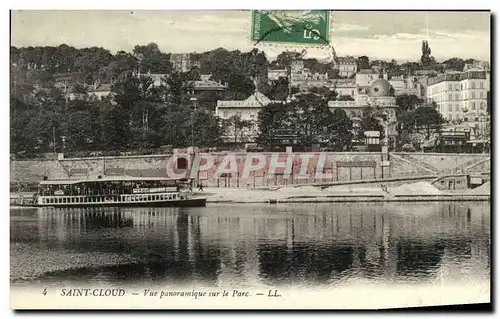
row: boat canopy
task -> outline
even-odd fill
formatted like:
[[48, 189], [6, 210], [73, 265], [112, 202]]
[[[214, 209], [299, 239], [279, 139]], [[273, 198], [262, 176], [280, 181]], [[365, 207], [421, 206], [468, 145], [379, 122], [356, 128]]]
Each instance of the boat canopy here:
[[169, 181], [173, 182], [178, 181], [185, 181], [188, 179], [179, 179], [159, 177], [143, 177], [121, 176], [106, 176], [108, 177], [96, 178], [92, 179], [70, 180], [44, 180], [40, 182], [40, 185], [69, 185], [81, 183], [96, 182], [100, 183], [111, 182], [117, 182], [138, 181], [138, 182], [145, 181]]

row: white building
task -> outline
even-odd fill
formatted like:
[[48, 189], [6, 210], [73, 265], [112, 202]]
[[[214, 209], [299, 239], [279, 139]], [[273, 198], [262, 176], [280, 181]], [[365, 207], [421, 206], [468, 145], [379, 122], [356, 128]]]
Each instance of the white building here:
[[330, 84], [329, 87], [337, 92], [337, 97], [342, 96], [350, 96], [354, 98], [357, 94], [358, 88], [354, 79], [332, 79]]
[[429, 79], [427, 89], [427, 98], [436, 102], [438, 106], [438, 110], [446, 120], [462, 120], [469, 112], [476, 113], [486, 112], [487, 106], [487, 95], [490, 88], [490, 81], [488, 71], [479, 71], [471, 70], [462, 73], [452, 74], [442, 74]]
[[173, 70], [180, 72], [187, 72], [191, 70], [193, 68], [200, 68], [202, 64], [198, 61], [193, 61], [192, 56], [190, 53], [172, 53], [170, 57], [170, 61], [172, 64]]
[[[356, 85], [359, 87], [367, 87], [371, 85], [371, 83], [379, 79], [379, 73], [371, 69], [363, 69], [356, 73], [355, 80], [356, 78]], [[385, 74], [384, 72], [383, 77], [386, 80], [388, 80], [388, 76], [386, 72]]]
[[269, 69], [268, 72], [268, 82], [270, 83], [273, 81], [277, 80], [281, 77], [288, 78], [288, 71], [285, 69]]
[[[234, 116], [239, 116], [243, 120], [250, 121], [253, 123], [253, 127], [244, 132], [243, 140], [239, 142], [253, 142], [258, 132], [258, 115], [261, 109], [272, 102], [272, 101], [260, 92], [256, 92], [245, 100], [222, 101], [218, 101], [215, 113], [215, 115], [224, 120], [228, 120]], [[229, 140], [234, 140], [234, 134], [233, 130], [230, 126], [224, 137]]]
[[483, 70], [488, 71], [490, 70], [490, 66], [488, 62], [484, 61], [476, 61], [473, 63], [465, 63], [463, 71], [465, 72], [471, 70]]
[[353, 57], [347, 56], [349, 57], [339, 57], [336, 66], [339, 72], [339, 76], [344, 77], [349, 77], [356, 73], [357, 71], [357, 59]]
[[299, 71], [292, 71], [291, 76], [291, 86], [310, 87], [320, 87], [328, 85], [328, 74], [311, 73], [311, 71], [307, 68], [303, 68]]
[[334, 112], [336, 108], [344, 110], [349, 117], [353, 120], [353, 128], [355, 135], [359, 128], [364, 109], [369, 106], [379, 108], [387, 117], [388, 132], [391, 137], [397, 135], [396, 129], [396, 112], [398, 107], [396, 104], [396, 99], [394, 95], [394, 90], [389, 83], [384, 79], [379, 78], [371, 83], [371, 85], [366, 89], [359, 89], [354, 101], [329, 101], [328, 105], [332, 112]]
[[409, 75], [411, 76], [397, 76], [393, 77], [388, 81], [394, 89], [396, 96], [405, 94], [410, 95], [414, 95], [420, 98], [425, 98], [426, 93], [426, 89], [424, 85], [420, 83], [416, 77]]

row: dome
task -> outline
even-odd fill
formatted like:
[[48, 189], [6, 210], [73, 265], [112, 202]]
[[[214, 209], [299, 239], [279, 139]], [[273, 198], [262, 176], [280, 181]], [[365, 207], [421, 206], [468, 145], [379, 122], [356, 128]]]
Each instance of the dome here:
[[390, 83], [384, 79], [383, 78], [379, 78], [371, 84], [369, 90], [368, 95], [371, 97], [383, 97], [392, 96], [394, 95], [394, 91]]

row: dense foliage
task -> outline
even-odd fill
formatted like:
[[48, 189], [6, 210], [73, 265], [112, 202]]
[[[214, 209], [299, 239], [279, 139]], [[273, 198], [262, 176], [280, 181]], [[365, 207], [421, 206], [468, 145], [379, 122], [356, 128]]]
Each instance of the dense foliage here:
[[[248, 52], [231, 51], [221, 48], [201, 53], [191, 53], [191, 59], [200, 65], [185, 73], [174, 72], [170, 60], [171, 55], [160, 50], [156, 43], [136, 45], [131, 52], [119, 51], [114, 54], [103, 48], [95, 47], [78, 49], [63, 44], [57, 47], [10, 47], [11, 66], [10, 105], [11, 152], [19, 155], [50, 152], [139, 151], [144, 153], [162, 146], [185, 147], [193, 143], [198, 146], [215, 146], [221, 143], [224, 129], [230, 129], [234, 142], [240, 141], [253, 124], [236, 117], [222, 123], [213, 114], [217, 100], [244, 100], [257, 89], [274, 101], [284, 101], [299, 91], [296, 87], [290, 88], [286, 76], [268, 83], [268, 68], [289, 69], [293, 60], [302, 59], [311, 72], [325, 74], [334, 77], [336, 73], [331, 63], [320, 63], [317, 59], [303, 58], [304, 52], [283, 52], [273, 61], [269, 62], [264, 52], [254, 49]], [[261, 111], [258, 125], [261, 132], [259, 142], [264, 146], [273, 148], [279, 140], [276, 136], [286, 131], [297, 137], [292, 142], [303, 147], [318, 144], [338, 150], [350, 149], [352, 122], [343, 111], [330, 112], [327, 100], [353, 100], [348, 96], [341, 96], [325, 87], [312, 88], [308, 94], [299, 94], [288, 104], [272, 103]], [[443, 120], [434, 108], [417, 108], [422, 102], [416, 96], [398, 96], [398, 129], [403, 137], [416, 129], [429, 132], [438, 130]], [[442, 71], [446, 68], [461, 71], [465, 64], [474, 61], [453, 58], [438, 64], [433, 58], [428, 43], [422, 42], [422, 61], [399, 64], [395, 61], [370, 61], [369, 57], [363, 55], [356, 60], [359, 68], [381, 67], [391, 75], [407, 74], [424, 68]], [[211, 79], [227, 86], [224, 92], [207, 91], [194, 93], [192, 81], [199, 80], [202, 74], [211, 74]], [[366, 110], [363, 115], [360, 133], [369, 129], [382, 130], [376, 110]], [[88, 93], [89, 87], [103, 83], [112, 84], [110, 95], [101, 99]], [[148, 73], [162, 75], [162, 85], [156, 85]], [[490, 108], [490, 98], [488, 94], [488, 112]]]

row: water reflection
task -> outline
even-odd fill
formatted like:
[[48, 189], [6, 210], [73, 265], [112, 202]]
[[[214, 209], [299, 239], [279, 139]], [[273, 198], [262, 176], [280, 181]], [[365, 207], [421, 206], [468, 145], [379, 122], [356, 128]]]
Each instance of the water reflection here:
[[379, 280], [426, 280], [446, 276], [478, 276], [489, 279], [490, 255], [490, 209], [488, 204], [476, 203], [413, 204], [358, 204], [354, 205], [332, 204], [276, 206], [260, 205], [234, 206], [212, 206], [192, 209], [172, 208], [145, 208], [123, 209], [119, 208], [11, 210], [11, 242], [28, 243], [33, 250], [49, 249], [55, 253], [83, 252], [128, 254], [137, 261], [125, 265], [74, 270], [49, 274], [45, 277], [59, 277], [91, 280], [97, 277], [104, 281], [158, 280], [170, 283], [190, 282], [194, 283], [251, 285], [257, 282], [268, 284], [316, 285], [354, 278], [365, 278]]

